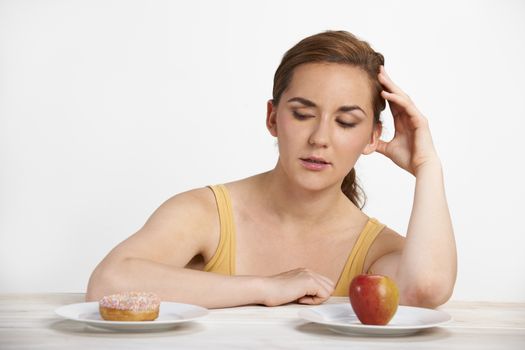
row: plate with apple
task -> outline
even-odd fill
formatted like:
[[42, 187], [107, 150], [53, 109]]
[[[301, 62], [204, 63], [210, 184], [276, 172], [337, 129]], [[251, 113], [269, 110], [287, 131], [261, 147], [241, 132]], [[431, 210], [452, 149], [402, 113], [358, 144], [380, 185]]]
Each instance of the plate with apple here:
[[431, 309], [399, 305], [399, 293], [394, 281], [387, 276], [366, 274], [357, 276], [352, 280], [349, 290], [349, 303], [323, 305], [304, 309], [299, 312], [299, 317], [314, 323], [322, 324], [331, 330], [336, 332], [350, 335], [383, 336], [403, 336], [413, 334], [426, 329], [439, 326], [451, 321], [451, 316], [444, 311]]

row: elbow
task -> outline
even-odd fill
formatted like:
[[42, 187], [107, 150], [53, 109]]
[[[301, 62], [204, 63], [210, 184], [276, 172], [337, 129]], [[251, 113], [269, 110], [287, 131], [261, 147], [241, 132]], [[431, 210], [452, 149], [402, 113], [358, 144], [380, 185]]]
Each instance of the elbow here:
[[443, 283], [435, 281], [423, 282], [417, 283], [410, 287], [400, 291], [400, 304], [402, 305], [429, 308], [433, 309], [443, 304], [449, 300], [453, 291], [453, 284], [452, 286], [448, 283]]
[[89, 279], [89, 280], [86, 292], [85, 300], [87, 302], [100, 300], [105, 294], [105, 292], [108, 288], [111, 281], [108, 277], [108, 273], [106, 268], [99, 266], [93, 271]]
[[117, 270], [119, 270], [123, 261], [117, 263], [116, 262], [110, 263], [104, 262], [100, 264], [96, 268], [91, 275], [89, 279], [85, 298], [86, 302], [100, 300], [103, 296], [119, 292], [119, 286], [120, 284], [118, 276], [123, 275]]

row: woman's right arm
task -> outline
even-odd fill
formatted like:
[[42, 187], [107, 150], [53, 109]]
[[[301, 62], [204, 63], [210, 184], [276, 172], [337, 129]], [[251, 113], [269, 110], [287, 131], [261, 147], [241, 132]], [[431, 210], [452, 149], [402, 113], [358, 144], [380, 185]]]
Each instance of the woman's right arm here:
[[115, 247], [94, 270], [88, 284], [86, 301], [98, 300], [105, 295], [131, 290], [156, 292], [162, 300], [194, 304], [210, 308], [228, 307], [252, 304], [261, 304], [273, 306], [295, 301], [308, 304], [318, 304], [326, 300], [331, 294], [334, 287], [333, 282], [315, 272], [304, 269], [298, 269], [267, 277], [259, 276], [230, 276], [184, 268], [194, 257], [204, 252], [206, 246], [217, 246], [219, 239], [219, 221], [213, 193], [209, 189], [204, 188], [183, 193], [173, 197], [158, 208], [139, 231]]

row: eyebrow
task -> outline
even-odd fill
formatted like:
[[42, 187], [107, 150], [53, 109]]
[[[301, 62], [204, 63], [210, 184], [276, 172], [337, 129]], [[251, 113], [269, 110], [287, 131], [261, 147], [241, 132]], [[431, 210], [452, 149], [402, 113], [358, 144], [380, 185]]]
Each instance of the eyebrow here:
[[[357, 105], [344, 105], [339, 107], [337, 111], [340, 112], [347, 113], [351, 112], [355, 110], [359, 110], [366, 116], [367, 116], [366, 112], [360, 107]], [[317, 106], [314, 102], [302, 97], [292, 97], [294, 98], [290, 98], [287, 102], [298, 102], [308, 107], [317, 107]]]

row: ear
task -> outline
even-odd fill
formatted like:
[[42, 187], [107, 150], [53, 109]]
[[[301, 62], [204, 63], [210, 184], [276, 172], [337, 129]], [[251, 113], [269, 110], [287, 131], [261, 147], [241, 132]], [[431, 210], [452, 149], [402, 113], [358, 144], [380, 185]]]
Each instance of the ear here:
[[272, 136], [277, 137], [277, 133], [276, 114], [276, 108], [273, 103], [273, 100], [268, 100], [267, 105], [267, 111], [266, 124], [267, 128]]
[[380, 122], [375, 124], [370, 140], [371, 141], [367, 144], [362, 152], [363, 155], [367, 155], [373, 153], [377, 148], [380, 138], [382, 131], [382, 122], [381, 124]]

